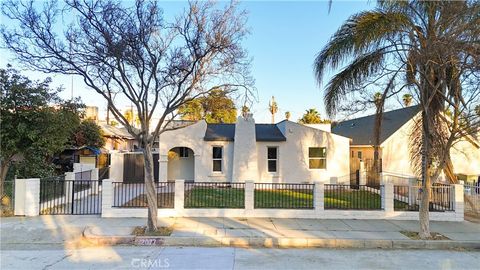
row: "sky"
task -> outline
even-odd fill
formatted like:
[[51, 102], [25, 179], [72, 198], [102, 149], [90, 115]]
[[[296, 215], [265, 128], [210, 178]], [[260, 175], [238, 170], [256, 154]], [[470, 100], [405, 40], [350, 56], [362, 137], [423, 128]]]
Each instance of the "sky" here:
[[[327, 1], [248, 1], [240, 2], [240, 7], [248, 11], [248, 21], [247, 25], [251, 32], [243, 44], [252, 58], [252, 75], [256, 81], [255, 85], [258, 92], [257, 99], [252, 108], [253, 115], [257, 123], [264, 122], [270, 122], [271, 116], [268, 110], [268, 102], [274, 96], [280, 110], [276, 115], [276, 121], [284, 120], [285, 111], [290, 111], [294, 121], [301, 117], [304, 111], [310, 108], [315, 108], [321, 113], [322, 117], [326, 117], [323, 102], [323, 87], [318, 85], [315, 80], [313, 70], [313, 63], [316, 55], [328, 41], [331, 36], [349, 16], [361, 11], [374, 8], [376, 1], [346, 1], [334, 0], [329, 13]], [[0, 48], [0, 67], [4, 68], [8, 62], [32, 79], [43, 79], [49, 76], [53, 79], [52, 87], [62, 85], [66, 90], [60, 95], [66, 99], [71, 98], [72, 86], [72, 76], [45, 74], [37, 72], [27, 71], [14, 59], [14, 55]], [[106, 103], [101, 96], [84, 85], [80, 77], [73, 77], [73, 96], [80, 96], [86, 105], [98, 106], [101, 114], [106, 112]], [[183, 9], [186, 3], [182, 1], [167, 2], [163, 1], [159, 4], [163, 7], [166, 17], [173, 16]], [[5, 17], [1, 17], [1, 24], [9, 24]]]

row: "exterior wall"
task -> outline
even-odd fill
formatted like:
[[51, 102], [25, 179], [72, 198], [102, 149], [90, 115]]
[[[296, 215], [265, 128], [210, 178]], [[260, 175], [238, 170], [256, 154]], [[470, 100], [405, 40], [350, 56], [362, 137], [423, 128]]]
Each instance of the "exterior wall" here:
[[[169, 180], [168, 171], [168, 151], [173, 148], [178, 147], [189, 147], [194, 153], [194, 179], [198, 182], [206, 181], [227, 182], [231, 181], [232, 177], [233, 159], [233, 142], [229, 141], [204, 141], [204, 136], [207, 126], [206, 121], [199, 121], [199, 122], [181, 129], [165, 132], [160, 136], [159, 145], [159, 152], [160, 156], [159, 161], [159, 181], [163, 182]], [[212, 151], [213, 146], [223, 146], [223, 160], [221, 173], [213, 172]]]
[[385, 141], [381, 144], [382, 149], [382, 153], [381, 155], [382, 159], [383, 171], [386, 172], [399, 174], [404, 175], [415, 175], [412, 166], [411, 167], [409, 144], [410, 146], [410, 136], [412, 128], [414, 124], [414, 120], [413, 119], [409, 121], [396, 132]]
[[109, 176], [112, 181], [117, 182], [123, 182], [123, 174], [124, 168], [123, 170], [124, 162], [124, 154], [122, 153], [112, 153], [111, 156], [111, 162], [109, 170]]
[[[390, 137], [382, 144], [382, 151], [383, 171], [393, 173], [405, 175], [415, 175], [410, 161], [409, 136], [415, 123], [413, 119], [408, 122]], [[454, 168], [456, 174], [473, 175], [480, 175], [480, 148], [467, 140], [461, 140], [455, 144], [451, 150], [451, 156]]]
[[[159, 175], [159, 180], [163, 181], [179, 179], [188, 179], [186, 175], [169, 173], [168, 168], [178, 170], [178, 166], [168, 165], [168, 151], [175, 147], [187, 147], [194, 151], [194, 179], [198, 182], [205, 181], [228, 182], [243, 182], [249, 180], [257, 182], [299, 183], [310, 182], [321, 182], [330, 183], [332, 177], [344, 176], [349, 175], [349, 139], [344, 137], [288, 121], [283, 121], [277, 125], [287, 139], [287, 141], [280, 142], [255, 142], [255, 128], [253, 119], [246, 121], [239, 118], [236, 128], [235, 141], [204, 141], [204, 136], [207, 125], [202, 121], [184, 128], [163, 133], [160, 138], [159, 147], [160, 158]], [[327, 169], [308, 169], [308, 147], [327, 147]], [[273, 174], [267, 172], [267, 146], [278, 146], [278, 172]], [[223, 146], [223, 156], [222, 173], [212, 172], [212, 146]]]
[[[316, 129], [307, 127], [303, 125], [288, 121], [283, 121], [277, 125], [288, 141], [279, 143], [279, 181], [284, 182], [302, 183], [303, 182], [317, 182], [330, 183], [332, 177], [336, 177], [349, 175], [349, 138], [344, 137]], [[327, 162], [326, 169], [309, 169], [308, 152], [309, 147], [327, 147]], [[264, 164], [266, 161], [266, 154], [259, 153], [259, 168], [267, 168]], [[266, 151], [265, 147], [261, 147], [260, 151]], [[267, 178], [261, 178], [260, 181], [267, 181]]]
[[96, 161], [96, 157], [94, 156], [80, 156], [80, 163], [83, 164], [93, 164], [95, 167]]
[[470, 142], [466, 140], [461, 140], [453, 146], [451, 152], [451, 156], [454, 168], [456, 174], [461, 174], [469, 176], [480, 176], [480, 148], [476, 147]]

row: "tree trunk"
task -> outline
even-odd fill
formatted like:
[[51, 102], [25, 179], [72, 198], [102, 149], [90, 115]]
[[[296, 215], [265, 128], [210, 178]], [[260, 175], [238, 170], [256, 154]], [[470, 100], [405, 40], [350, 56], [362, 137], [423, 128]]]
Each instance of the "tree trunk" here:
[[422, 157], [422, 177], [421, 200], [419, 210], [419, 214], [420, 230], [419, 235], [421, 239], [427, 239], [431, 237], [429, 222], [429, 213], [430, 191], [431, 187], [430, 166], [430, 156], [429, 121], [428, 108], [422, 114], [422, 126], [423, 130], [422, 141], [422, 146], [423, 150]]
[[1, 165], [0, 166], [0, 198], [3, 198], [4, 194], [4, 184], [8, 171], [10, 167], [10, 161], [2, 161]]
[[145, 177], [144, 175], [146, 195], [147, 195], [148, 211], [147, 230], [151, 232], [158, 230], [157, 222], [158, 224], [157, 217], [157, 192], [155, 186], [154, 180], [153, 165], [153, 160], [151, 148], [150, 144], [146, 143], [143, 148]]

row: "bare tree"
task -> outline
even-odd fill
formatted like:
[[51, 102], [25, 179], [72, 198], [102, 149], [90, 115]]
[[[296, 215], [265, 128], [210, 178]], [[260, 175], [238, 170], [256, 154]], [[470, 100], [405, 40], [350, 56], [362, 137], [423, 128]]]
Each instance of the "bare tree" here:
[[[192, 2], [171, 22], [166, 22], [157, 1], [138, 0], [129, 7], [124, 2], [112, 0], [67, 0], [61, 5], [54, 1], [45, 2], [41, 10], [37, 9], [32, 0], [28, 3], [11, 0], [2, 3], [2, 12], [16, 27], [10, 29], [5, 27], [1, 29], [4, 45], [15, 54], [19, 62], [35, 70], [50, 73], [81, 75], [86, 85], [107, 100], [108, 108], [118, 122], [125, 126], [129, 133], [135, 137], [143, 151], [145, 163], [145, 182], [148, 204], [148, 231], [157, 230], [157, 205], [153, 174], [152, 146], [156, 138], [168, 128], [169, 117], [183, 104], [197, 97], [219, 88], [229, 92], [239, 90], [248, 94], [253, 88], [253, 80], [249, 74], [250, 59], [241, 44], [246, 34], [246, 13], [238, 10], [236, 3], [227, 3], [222, 9], [212, 2]], [[139, 118], [140, 128], [135, 130], [120, 111], [122, 102], [132, 103]], [[65, 26], [59, 19], [72, 18], [71, 23]]]

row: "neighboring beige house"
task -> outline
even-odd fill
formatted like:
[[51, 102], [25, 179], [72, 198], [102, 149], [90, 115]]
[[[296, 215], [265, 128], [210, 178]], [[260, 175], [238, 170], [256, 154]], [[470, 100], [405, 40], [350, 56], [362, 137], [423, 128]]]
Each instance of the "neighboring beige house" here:
[[[401, 109], [385, 112], [383, 118], [380, 140], [380, 157], [382, 160], [382, 171], [401, 175], [412, 176], [414, 175], [410, 160], [409, 147], [409, 136], [415, 123], [415, 119], [419, 112], [419, 106], [412, 106]], [[332, 130], [333, 133], [347, 137], [352, 139], [350, 147], [351, 169], [357, 170], [360, 159], [367, 162], [373, 160], [373, 154], [375, 115], [371, 115], [338, 123]], [[463, 180], [471, 180], [476, 179], [480, 174], [480, 145], [478, 139], [469, 136], [455, 144], [451, 151], [451, 155], [455, 172]]]
[[349, 139], [321, 129], [307, 126], [285, 120], [276, 124], [256, 124], [252, 116], [245, 118], [239, 116], [236, 124], [208, 124], [203, 120], [178, 130], [167, 131], [160, 136], [158, 149], [159, 157], [159, 181], [182, 179], [189, 181], [241, 182], [251, 180], [256, 182], [291, 183], [307, 183], [320, 182], [329, 183], [335, 180], [338, 175], [349, 175]]
[[101, 128], [103, 133], [103, 137], [105, 138], [105, 144], [103, 148], [109, 152], [122, 151], [133, 151], [136, 147], [135, 148], [136, 143], [133, 137], [123, 128], [118, 128], [114, 126], [107, 124], [106, 121], [99, 121], [98, 124]]

